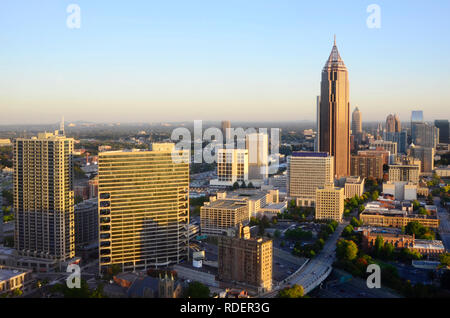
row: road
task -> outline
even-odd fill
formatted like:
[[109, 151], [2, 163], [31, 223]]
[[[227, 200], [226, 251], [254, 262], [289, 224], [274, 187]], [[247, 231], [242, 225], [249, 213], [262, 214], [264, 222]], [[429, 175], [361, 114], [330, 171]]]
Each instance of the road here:
[[437, 208], [438, 212], [438, 216], [440, 220], [439, 233], [443, 242], [444, 245], [447, 250], [450, 250], [450, 223], [449, 214], [446, 209], [443, 208], [440, 203], [440, 198], [434, 198], [434, 203]]
[[330, 236], [321, 252], [307, 263], [299, 272], [288, 279], [285, 283], [275, 287], [273, 291], [264, 295], [263, 297], [270, 298], [276, 297], [278, 291], [286, 287], [296, 284], [303, 286], [305, 295], [312, 290], [328, 277], [332, 270], [332, 265], [335, 259], [335, 255], [336, 243], [340, 236], [344, 227], [349, 223], [346, 222], [339, 225], [335, 232]]

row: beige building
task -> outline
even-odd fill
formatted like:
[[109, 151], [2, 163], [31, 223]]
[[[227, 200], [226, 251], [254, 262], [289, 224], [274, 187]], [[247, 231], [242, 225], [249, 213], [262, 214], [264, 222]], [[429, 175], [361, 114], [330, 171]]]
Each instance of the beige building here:
[[220, 281], [238, 284], [245, 287], [248, 286], [258, 291], [258, 293], [264, 293], [272, 290], [272, 279], [273, 247], [272, 240], [260, 238], [251, 238], [248, 227], [238, 229], [236, 237], [223, 236], [219, 238], [218, 253], [218, 277]]
[[385, 210], [379, 209], [377, 210], [367, 209], [361, 213], [359, 217], [365, 226], [366, 225], [381, 227], [394, 227], [401, 228], [411, 222], [417, 221], [421, 224], [426, 227], [433, 228], [439, 228], [439, 219], [435, 216], [431, 216], [415, 214], [411, 214], [405, 211], [395, 210]]
[[14, 169], [13, 183], [15, 223], [15, 248], [19, 251], [20, 255], [53, 260], [57, 262], [62, 262], [71, 259], [75, 256], [73, 171], [72, 159], [74, 139], [65, 137], [61, 132], [55, 131], [55, 133], [39, 133], [37, 137], [16, 139], [14, 143], [13, 155]]
[[345, 192], [344, 188], [336, 188], [333, 184], [329, 184], [324, 187], [316, 190], [316, 201], [315, 218], [319, 220], [334, 220], [341, 223], [343, 217], [344, 207]]
[[219, 149], [217, 155], [217, 173], [218, 179], [211, 180], [210, 183], [211, 185], [224, 186], [233, 186], [235, 182], [241, 183], [243, 182], [248, 183], [249, 180], [248, 175], [248, 149]]
[[344, 190], [345, 188], [344, 194], [345, 192], [345, 198], [352, 198], [356, 196], [358, 196], [359, 197], [363, 195], [364, 191], [365, 178], [362, 178], [358, 176], [359, 177], [347, 177], [345, 181]]
[[411, 182], [416, 184], [419, 182], [419, 178], [421, 169], [420, 168], [420, 164], [415, 163], [417, 164], [399, 164], [389, 165], [389, 181], [394, 182], [402, 181]]
[[14, 290], [20, 290], [23, 292], [29, 292], [33, 288], [33, 284], [34, 280], [32, 276], [32, 272], [31, 270], [19, 268], [0, 265], [0, 299], [2, 295], [14, 292]]
[[294, 152], [288, 159], [287, 185], [288, 197], [296, 200], [297, 205], [304, 206], [314, 206], [316, 199], [316, 189], [323, 186], [328, 183], [332, 183], [334, 175], [334, 158], [326, 153], [310, 152]]
[[349, 88], [348, 71], [338, 51], [335, 41], [329, 58], [322, 71], [321, 88], [318, 111], [318, 127], [319, 135], [318, 148], [320, 152], [329, 153], [334, 159], [334, 173], [339, 177], [350, 176], [350, 117]]
[[189, 151], [175, 150], [174, 144], [153, 144], [151, 151], [145, 150], [115, 151], [99, 153], [99, 245], [100, 271], [114, 264], [120, 265], [123, 271], [142, 270], [151, 267], [160, 267], [178, 263], [188, 257], [189, 192]]
[[228, 232], [231, 228], [235, 228], [239, 224], [246, 224], [250, 221], [249, 210], [249, 206], [247, 201], [240, 199], [218, 199], [215, 197], [210, 197], [210, 202], [206, 202], [200, 209], [200, 215], [201, 235], [222, 235]]
[[390, 114], [387, 116], [386, 123], [386, 132], [401, 132], [401, 123], [397, 114], [393, 115], [394, 114]]
[[370, 147], [373, 148], [377, 149], [378, 148], [382, 148], [385, 150], [390, 152], [390, 155], [397, 155], [398, 151], [397, 150], [397, 143], [392, 141], [379, 140], [375, 140], [371, 142], [370, 143]]
[[253, 133], [246, 135], [246, 148], [248, 152], [248, 178], [251, 180], [264, 180], [268, 178], [268, 135], [263, 133]]

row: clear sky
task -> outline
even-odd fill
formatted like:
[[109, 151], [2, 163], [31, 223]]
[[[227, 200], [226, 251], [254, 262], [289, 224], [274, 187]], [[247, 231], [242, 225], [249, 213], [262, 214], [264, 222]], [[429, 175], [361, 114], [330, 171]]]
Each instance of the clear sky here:
[[[397, 112], [403, 121], [409, 120], [411, 110], [422, 109], [426, 120], [450, 117], [450, 0], [418, 1], [411, 0], [379, 1], [219, 0], [110, 1], [102, 0], [1, 0], [0, 5], [0, 124], [37, 123], [54, 123], [64, 114], [67, 121], [84, 120], [102, 122], [144, 122], [189, 120], [310, 120], [315, 118], [315, 101], [320, 89], [320, 72], [330, 53], [334, 34], [342, 57], [349, 70], [351, 110], [358, 104], [364, 120], [384, 120], [388, 113]], [[81, 9], [81, 29], [69, 29], [66, 25], [67, 5], [77, 3]], [[367, 28], [367, 6], [374, 3], [381, 7], [381, 29]]]

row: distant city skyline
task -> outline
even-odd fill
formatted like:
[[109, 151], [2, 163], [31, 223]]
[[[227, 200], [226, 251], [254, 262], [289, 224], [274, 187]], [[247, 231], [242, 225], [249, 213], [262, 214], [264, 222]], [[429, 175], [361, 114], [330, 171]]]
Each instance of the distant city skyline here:
[[366, 24], [368, 3], [304, 3], [293, 1], [245, 1], [210, 2], [204, 1], [163, 3], [150, 1], [135, 1], [131, 4], [76, 0], [81, 9], [81, 29], [69, 29], [66, 25], [68, 2], [30, 2], [5, 0], [0, 5], [0, 36], [5, 47], [0, 53], [0, 125], [15, 124], [50, 124], [58, 122], [64, 114], [67, 123], [76, 121], [136, 123], [192, 121], [196, 119], [207, 121], [241, 121], [244, 117], [251, 121], [314, 121], [316, 116], [316, 97], [320, 92], [320, 70], [328, 56], [334, 33], [342, 56], [350, 72], [350, 109], [359, 108], [364, 118], [382, 122], [390, 112], [398, 113], [401, 122], [409, 122], [412, 110], [423, 110], [425, 121], [450, 118], [449, 70], [450, 22], [447, 17], [450, 7], [449, 1], [436, 1], [431, 4], [418, 1], [379, 1], [382, 22], [380, 29], [369, 29]]

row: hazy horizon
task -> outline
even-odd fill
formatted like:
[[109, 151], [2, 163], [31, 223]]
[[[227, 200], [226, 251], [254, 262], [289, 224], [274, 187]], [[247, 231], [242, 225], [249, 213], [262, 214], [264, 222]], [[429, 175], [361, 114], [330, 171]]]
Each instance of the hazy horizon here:
[[383, 121], [389, 113], [398, 113], [402, 122], [408, 122], [412, 110], [422, 109], [426, 121], [450, 118], [450, 65], [449, 2], [444, 0], [429, 3], [420, 1], [376, 1], [381, 9], [381, 29], [367, 28], [367, 3], [324, 1], [314, 3], [285, 0], [275, 1], [261, 0], [214, 2], [204, 0], [163, 2], [138, 0], [125, 3], [81, 0], [75, 1], [81, 9], [80, 29], [69, 29], [65, 23], [69, 15], [66, 10], [70, 2], [6, 0], [0, 4], [0, 38], [4, 44], [0, 54], [0, 125], [53, 124], [65, 116], [67, 122], [80, 120], [110, 123], [162, 122], [239, 120], [256, 121], [315, 121], [316, 97], [320, 92], [321, 70], [331, 51], [333, 34], [337, 34], [337, 46], [349, 71], [351, 112], [358, 105], [364, 122]]

